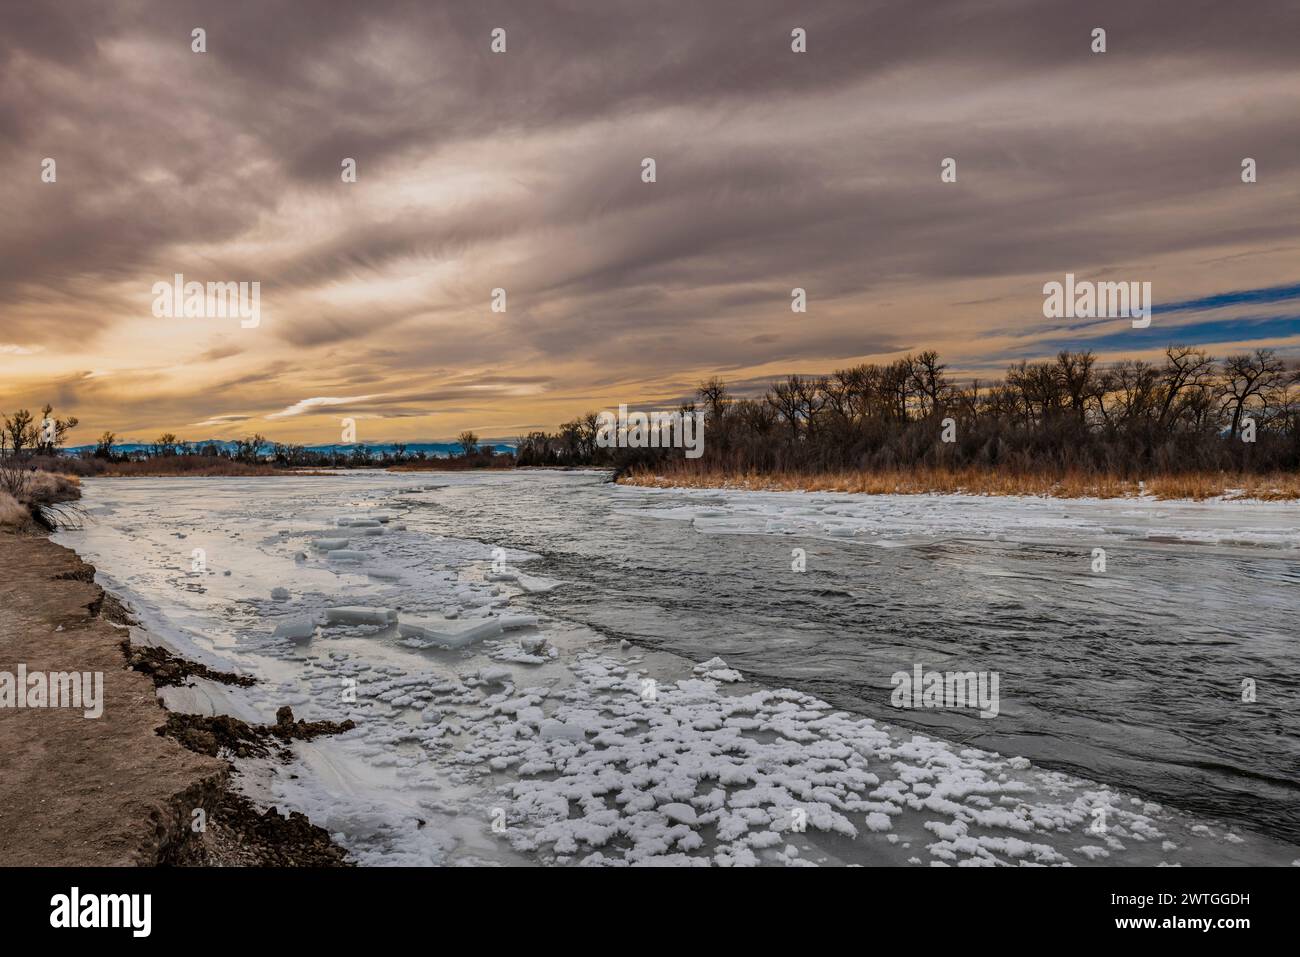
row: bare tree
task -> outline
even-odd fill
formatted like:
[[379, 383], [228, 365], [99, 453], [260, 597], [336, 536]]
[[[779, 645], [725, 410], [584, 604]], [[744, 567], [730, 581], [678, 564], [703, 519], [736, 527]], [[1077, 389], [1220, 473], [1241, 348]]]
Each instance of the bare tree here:
[[775, 382], [765, 397], [767, 401], [775, 411], [787, 424], [790, 429], [791, 439], [797, 442], [800, 435], [800, 415], [801, 401], [797, 390], [789, 380]]
[[71, 416], [66, 419], [53, 418], [53, 406], [48, 403], [42, 408], [42, 421], [35, 426], [35, 439], [32, 444], [40, 451], [46, 454], [53, 454], [56, 449], [62, 446], [64, 438], [69, 431], [77, 426], [79, 421], [77, 417]]
[[1271, 349], [1257, 349], [1253, 354], [1228, 357], [1223, 363], [1221, 393], [1223, 407], [1231, 413], [1230, 437], [1235, 439], [1239, 431], [1243, 415], [1252, 398], [1267, 403], [1276, 389], [1282, 385], [1286, 367]]
[[20, 456], [24, 449], [34, 446], [38, 440], [38, 433], [33, 424], [33, 417], [30, 411], [26, 409], [19, 409], [11, 416], [4, 416], [4, 430], [9, 438], [9, 444], [14, 456]]
[[914, 357], [910, 356], [904, 360], [907, 364], [907, 384], [910, 391], [919, 400], [921, 415], [925, 419], [941, 407], [950, 387], [944, 372], [947, 366], [939, 361], [937, 351], [927, 350]]
[[250, 436], [236, 441], [236, 447], [235, 456], [238, 460], [251, 463], [259, 461], [262, 449], [267, 443], [266, 437], [259, 433], [255, 433]]
[[1064, 350], [1057, 355], [1057, 366], [1068, 405], [1078, 422], [1082, 423], [1085, 418], [1088, 402], [1093, 390], [1093, 369], [1095, 362], [1095, 356], [1090, 350], [1074, 353]]
[[1180, 398], [1184, 399], [1193, 391], [1202, 389], [1212, 378], [1214, 370], [1214, 360], [1203, 350], [1182, 346], [1169, 346], [1166, 351], [1166, 362], [1160, 374], [1160, 405], [1157, 421], [1160, 426], [1165, 427], [1178, 415]]
[[732, 400], [725, 384], [716, 376], [701, 383], [697, 389], [697, 396], [704, 405], [707, 419], [711, 425], [715, 425], [721, 421]]

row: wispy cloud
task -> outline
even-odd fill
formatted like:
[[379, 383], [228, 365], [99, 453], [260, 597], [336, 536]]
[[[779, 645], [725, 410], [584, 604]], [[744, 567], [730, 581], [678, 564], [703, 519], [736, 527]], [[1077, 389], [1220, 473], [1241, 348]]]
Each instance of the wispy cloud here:
[[192, 423], [193, 426], [199, 428], [214, 428], [226, 426], [250, 420], [253, 416], [236, 414], [215, 416], [199, 422]]
[[349, 405], [380, 398], [382, 394], [345, 397], [314, 397], [301, 400], [278, 412], [269, 414], [264, 418], [271, 420], [293, 417], [319, 409], [329, 407]]

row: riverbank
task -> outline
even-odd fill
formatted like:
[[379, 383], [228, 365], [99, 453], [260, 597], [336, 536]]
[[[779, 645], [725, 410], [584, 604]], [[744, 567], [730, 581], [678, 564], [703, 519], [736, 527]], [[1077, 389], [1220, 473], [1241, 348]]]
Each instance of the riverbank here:
[[949, 494], [1113, 499], [1151, 497], [1160, 500], [1204, 501], [1208, 499], [1278, 501], [1300, 500], [1300, 473], [1261, 474], [1197, 473], [1152, 476], [1144, 481], [1116, 476], [1075, 473], [1022, 473], [989, 469], [954, 469], [922, 468], [884, 471], [748, 472], [719, 469], [697, 469], [675, 464], [632, 470], [618, 478], [620, 484], [659, 488], [823, 492], [883, 495]]
[[87, 718], [85, 708], [32, 707], [0, 709], [0, 844], [6, 866], [91, 866], [287, 864], [341, 864], [345, 855], [300, 814], [284, 818], [273, 809], [260, 812], [234, 787], [231, 765], [214, 749], [159, 733], [170, 717], [157, 698], [158, 685], [183, 681], [191, 666], [131, 647], [128, 612], [95, 582], [95, 569], [72, 552], [40, 535], [0, 531], [0, 672], [102, 674], [99, 716]]

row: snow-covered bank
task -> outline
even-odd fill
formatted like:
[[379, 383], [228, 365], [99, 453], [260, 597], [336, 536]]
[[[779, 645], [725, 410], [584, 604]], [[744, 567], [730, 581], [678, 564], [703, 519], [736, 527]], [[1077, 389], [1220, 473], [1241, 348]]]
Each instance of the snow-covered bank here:
[[[93, 522], [60, 538], [98, 564], [103, 584], [130, 602], [151, 632], [192, 658], [259, 677], [253, 689], [199, 685], [170, 697], [170, 706], [221, 710], [265, 722], [285, 703], [304, 719], [356, 720], [355, 731], [299, 745], [294, 763], [241, 762], [249, 794], [305, 812], [364, 863], [672, 863], [1121, 864], [1290, 863], [1300, 850], [1244, 831], [1196, 819], [1100, 785], [892, 727], [830, 706], [807, 693], [748, 684], [714, 656], [706, 633], [693, 659], [629, 647], [589, 629], [518, 608], [527, 594], [575, 586], [528, 573], [530, 554], [428, 532], [425, 516], [447, 486], [500, 481], [492, 476], [354, 474], [304, 481], [253, 479], [89, 481], [85, 497]], [[812, 512], [786, 513], [746, 496], [696, 507], [682, 517], [736, 531], [767, 530], [770, 522], [834, 529], [889, 528], [889, 535], [924, 534], [925, 514], [886, 518], [821, 495], [804, 499]]]
[[880, 495], [786, 491], [729, 491], [616, 486], [627, 497], [655, 496], [696, 501], [699, 505], [673, 505], [660, 511], [660, 517], [687, 521], [708, 532], [767, 533], [830, 536], [888, 548], [902, 540], [934, 540], [953, 537], [1005, 538], [1026, 542], [1053, 541], [1056, 533], [1087, 533], [1090, 537], [1128, 543], [1174, 544], [1183, 543], [1277, 549], [1289, 557], [1300, 557], [1300, 507], [1296, 503], [1235, 500], [1163, 501], [1152, 498], [1122, 499], [1061, 499], [1039, 496], [979, 496], [954, 494]]

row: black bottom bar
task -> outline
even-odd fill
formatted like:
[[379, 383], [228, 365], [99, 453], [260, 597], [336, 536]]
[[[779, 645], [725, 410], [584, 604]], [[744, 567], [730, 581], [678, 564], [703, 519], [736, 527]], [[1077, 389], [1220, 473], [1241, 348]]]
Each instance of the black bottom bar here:
[[[447, 943], [466, 931], [490, 940], [507, 927], [510, 943], [543, 944], [571, 931], [592, 943], [606, 930], [619, 937], [694, 929], [706, 939], [767, 938], [776, 925], [803, 925], [807, 947], [856, 927], [865, 937], [893, 929], [923, 941], [929, 933], [955, 933], [967, 943], [994, 942], [1010, 932], [1026, 943], [1041, 933], [1045, 945], [1095, 940], [1206, 941], [1230, 948], [1259, 930], [1278, 935], [1294, 924], [1294, 912], [1284, 913], [1294, 894], [1297, 872], [1291, 869], [1066, 869], [1062, 870], [854, 869], [832, 873], [723, 873], [668, 876], [663, 873], [598, 873], [592, 868], [547, 873], [526, 869], [371, 869], [319, 870], [223, 869], [0, 869], [0, 917], [8, 944], [36, 936], [182, 944], [220, 945], [221, 941], [337, 945], [352, 940], [374, 944], [376, 932], [430, 933]], [[72, 927], [73, 887], [77, 888], [77, 923], [118, 921], [119, 927]], [[148, 895], [148, 937], [134, 935], [145, 927], [144, 897], [106, 900], [100, 895]]]

